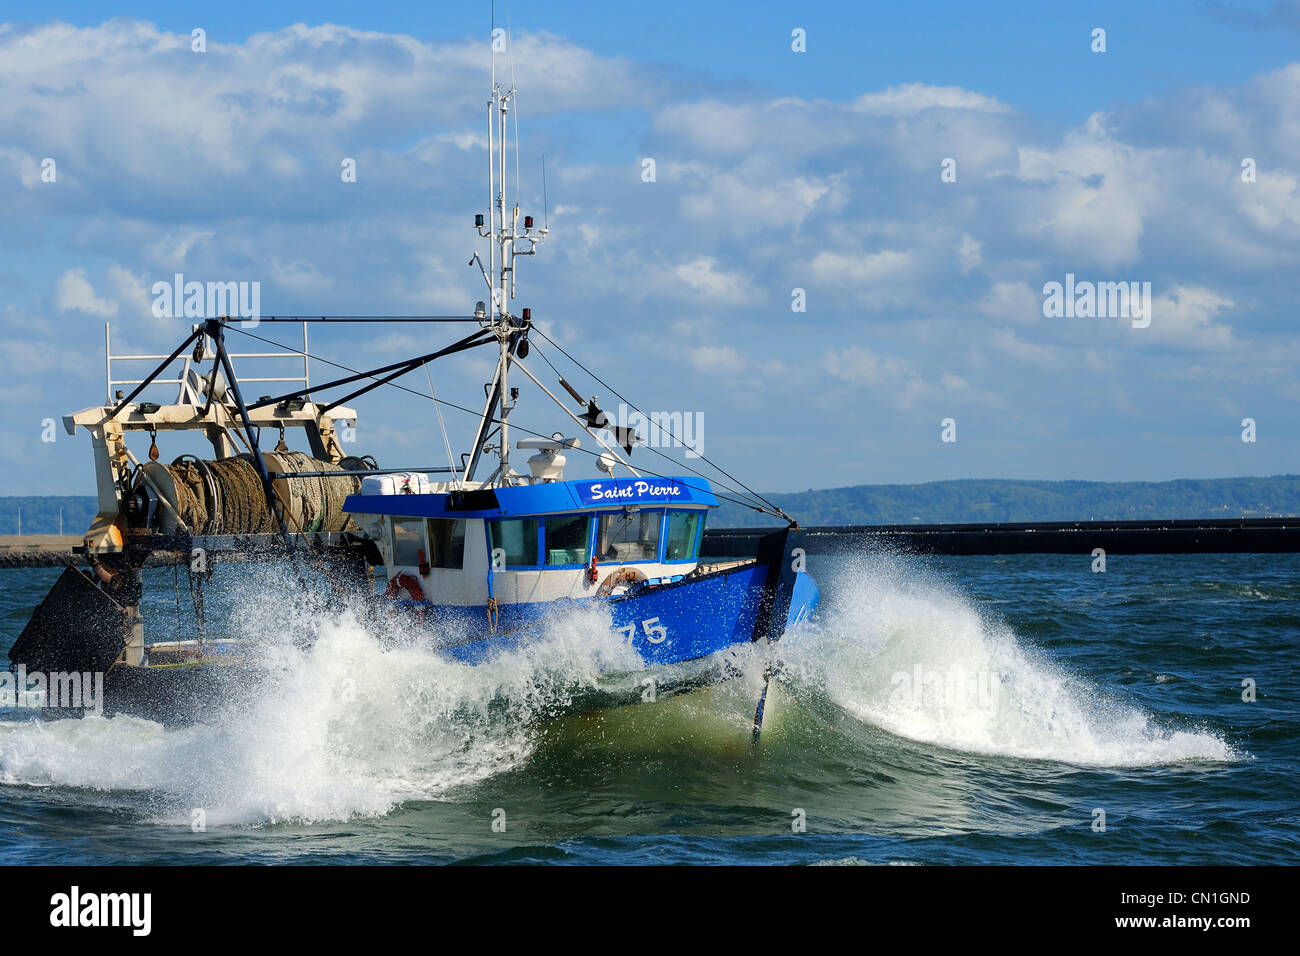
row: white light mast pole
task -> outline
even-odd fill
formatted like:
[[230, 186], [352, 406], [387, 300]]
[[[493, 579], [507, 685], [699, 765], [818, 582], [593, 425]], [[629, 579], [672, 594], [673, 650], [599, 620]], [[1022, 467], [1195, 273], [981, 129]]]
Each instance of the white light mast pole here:
[[[549, 230], [545, 225], [534, 233], [531, 216], [525, 217], [523, 234], [518, 232], [520, 211], [517, 198], [508, 210], [506, 187], [506, 145], [510, 104], [518, 90], [512, 85], [508, 88], [493, 80], [492, 98], [488, 102], [489, 193], [492, 206], [487, 231], [479, 228], [479, 235], [489, 240], [489, 286], [493, 302], [493, 311], [489, 326], [498, 339], [500, 352], [498, 370], [494, 383], [499, 393], [500, 441], [496, 449], [500, 462], [497, 476], [502, 483], [510, 482], [508, 418], [513, 406], [508, 380], [511, 338], [528, 327], [529, 310], [524, 309], [524, 322], [516, 324], [508, 303], [515, 297], [515, 260], [517, 256], [536, 255], [536, 245], [545, 239]], [[521, 240], [529, 242], [528, 248], [520, 251], [515, 245]], [[489, 417], [494, 410], [489, 406], [484, 415]], [[486, 434], [486, 422], [480, 432]]]
[[499, 442], [500, 476], [503, 483], [508, 483], [510, 475], [508, 462], [509, 452], [508, 417], [511, 409], [508, 385], [509, 350], [511, 336], [514, 330], [509, 310], [508, 282], [513, 266], [514, 231], [518, 216], [517, 199], [508, 233], [506, 218], [506, 141], [509, 104], [516, 91], [514, 87], [507, 90], [494, 86], [494, 99], [499, 114], [498, 155], [499, 188], [496, 201], [497, 213], [495, 225], [499, 224], [497, 239], [500, 251], [498, 288], [495, 293], [497, 309], [494, 324], [499, 327], [497, 333], [503, 358], [500, 365], [500, 427]]

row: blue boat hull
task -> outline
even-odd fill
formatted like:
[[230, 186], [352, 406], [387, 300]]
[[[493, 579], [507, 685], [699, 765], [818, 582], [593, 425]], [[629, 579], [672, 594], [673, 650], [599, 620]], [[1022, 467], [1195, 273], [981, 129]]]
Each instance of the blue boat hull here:
[[820, 592], [810, 575], [801, 571], [792, 574], [788, 602], [780, 604], [781, 619], [775, 622], [775, 631], [764, 631], [764, 595], [771, 571], [767, 564], [753, 564], [652, 587], [644, 587], [622, 597], [500, 606], [495, 631], [489, 630], [485, 609], [433, 605], [426, 608], [426, 624], [436, 633], [453, 636], [442, 650], [452, 658], [468, 663], [477, 663], [544, 637], [548, 620], [582, 606], [601, 605], [609, 611], [611, 627], [629, 642], [647, 666], [681, 663], [701, 659], [736, 645], [746, 645], [764, 637], [779, 637], [786, 627], [809, 616], [817, 606]]

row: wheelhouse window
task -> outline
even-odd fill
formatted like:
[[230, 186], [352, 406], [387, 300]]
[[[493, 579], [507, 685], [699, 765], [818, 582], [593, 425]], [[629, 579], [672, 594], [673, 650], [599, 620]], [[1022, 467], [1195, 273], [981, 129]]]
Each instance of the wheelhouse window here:
[[[539, 563], [539, 539], [538, 530], [539, 522], [535, 519], [512, 519], [488, 522], [491, 552], [496, 555], [499, 548], [504, 554], [505, 568], [537, 567]], [[494, 567], [500, 568], [494, 561]]]
[[559, 515], [545, 518], [543, 523], [544, 533], [545, 565], [550, 566], [579, 565], [588, 562], [591, 521], [591, 515]]
[[602, 514], [599, 519], [597, 540], [598, 558], [601, 562], [623, 563], [653, 561], [658, 559], [660, 535], [663, 511], [640, 511], [632, 513], [623, 512]]
[[428, 519], [427, 524], [429, 551], [427, 557], [428, 563], [432, 568], [463, 569], [465, 533], [465, 521], [453, 519]]
[[664, 560], [669, 562], [684, 561], [695, 561], [698, 557], [698, 552], [703, 513], [699, 511], [668, 512]]
[[394, 518], [391, 523], [392, 527], [392, 558], [394, 566], [419, 566], [421, 561], [419, 552], [425, 548], [423, 528], [424, 524], [423, 519], [410, 519]]

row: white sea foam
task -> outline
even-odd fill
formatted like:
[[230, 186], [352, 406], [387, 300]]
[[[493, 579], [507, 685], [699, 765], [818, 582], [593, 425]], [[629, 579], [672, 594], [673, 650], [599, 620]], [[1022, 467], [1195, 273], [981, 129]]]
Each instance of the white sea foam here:
[[969, 597], [919, 571], [916, 563], [883, 555], [855, 559], [833, 586], [834, 606], [825, 608], [818, 620], [789, 634], [778, 647], [793, 678], [812, 685], [853, 715], [900, 737], [968, 752], [1096, 766], [1143, 766], [1189, 761], [1228, 761], [1241, 758], [1220, 736], [1202, 730], [1164, 727], [1141, 708], [1103, 695], [1091, 681], [1074, 675], [1023, 645], [1006, 625], [983, 616]]
[[[638, 667], [639, 659], [611, 629], [601, 609], [577, 609], [555, 618], [541, 641], [476, 667], [452, 662], [415, 642], [379, 641], [351, 615], [311, 608], [265, 583], [267, 591], [237, 626], [257, 646], [268, 673], [248, 694], [201, 725], [172, 727], [128, 717], [46, 721], [0, 721], [0, 780], [11, 784], [138, 792], [138, 804], [169, 823], [188, 824], [192, 810], [204, 809], [208, 825], [328, 821], [385, 814], [402, 802], [443, 798], [460, 787], [518, 767], [533, 753], [535, 725], [608, 674]], [[1094, 686], [1024, 648], [1006, 626], [984, 619], [970, 600], [948, 587], [917, 577], [914, 566], [867, 558], [828, 584], [832, 602], [816, 620], [800, 625], [775, 647], [796, 684], [810, 685], [848, 712], [899, 737], [974, 753], [1102, 766], [1135, 766], [1238, 759], [1238, 754], [1214, 733], [1163, 727], [1136, 706], [1105, 699]], [[998, 676], [996, 707], [976, 696], [901, 695], [898, 674], [912, 675], [918, 666], [927, 673]], [[295, 647], [294, 637], [312, 641], [310, 653]]]
[[267, 674], [250, 693], [201, 725], [170, 727], [129, 717], [0, 723], [0, 780], [19, 784], [149, 792], [148, 803], [166, 817], [188, 821], [191, 810], [204, 809], [208, 824], [335, 820], [383, 814], [402, 801], [437, 798], [454, 788], [518, 766], [530, 754], [534, 719], [559, 709], [570, 696], [594, 685], [602, 671], [633, 667], [640, 659], [609, 630], [607, 615], [589, 608], [557, 618], [541, 641], [478, 666], [455, 663], [424, 648], [383, 646], [350, 615], [299, 612], [291, 633], [314, 635], [314, 647], [306, 654], [287, 641], [260, 635]]

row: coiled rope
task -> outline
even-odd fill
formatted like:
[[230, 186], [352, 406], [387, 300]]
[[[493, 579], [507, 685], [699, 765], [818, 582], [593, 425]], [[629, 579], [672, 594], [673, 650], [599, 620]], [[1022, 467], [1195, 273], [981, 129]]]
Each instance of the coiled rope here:
[[[176, 488], [176, 513], [193, 534], [270, 534], [278, 530], [275, 518], [267, 505], [261, 480], [249, 455], [206, 461], [187, 455], [166, 466]], [[319, 461], [301, 452], [265, 453], [264, 460], [273, 477], [275, 490], [284, 505], [285, 517], [291, 531], [304, 532], [355, 530], [355, 525], [342, 508], [347, 496], [359, 490], [360, 478], [329, 462]], [[297, 477], [298, 472], [326, 472], [338, 472], [337, 477]]]

